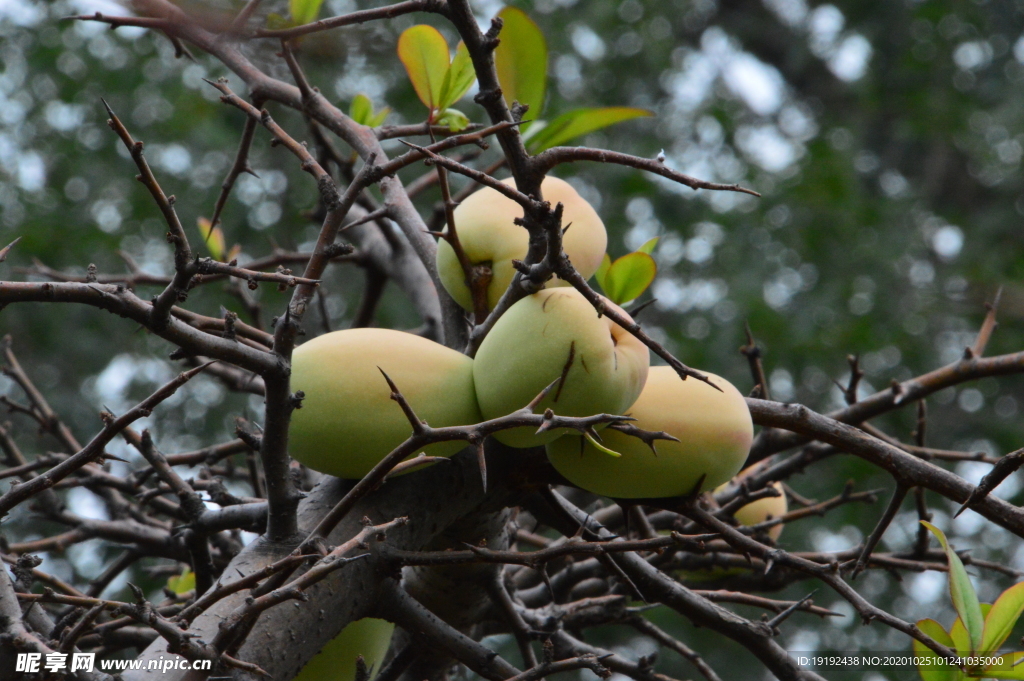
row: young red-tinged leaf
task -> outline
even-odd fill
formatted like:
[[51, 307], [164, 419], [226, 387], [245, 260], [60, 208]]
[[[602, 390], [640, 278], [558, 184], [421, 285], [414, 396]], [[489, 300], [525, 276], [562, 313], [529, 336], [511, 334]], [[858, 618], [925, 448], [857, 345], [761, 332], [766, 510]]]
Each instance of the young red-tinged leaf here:
[[1019, 651], [999, 656], [997, 660], [986, 668], [983, 673], [983, 677], [987, 679], [1007, 679], [1024, 680], [1024, 652]]
[[205, 244], [211, 256], [214, 260], [223, 261], [225, 249], [225, 239], [222, 230], [218, 227], [213, 227], [209, 219], [200, 217], [197, 221], [198, 228]]
[[405, 30], [399, 38], [397, 51], [400, 59], [404, 65], [418, 97], [432, 111], [437, 108], [445, 75], [449, 68], [449, 50], [447, 42], [438, 30], [428, 25], [416, 25]]
[[660, 237], [654, 237], [646, 242], [637, 249], [637, 252], [645, 253], [653, 256], [653, 252], [658, 242]]
[[919, 521], [926, 527], [938, 538], [946, 554], [949, 567], [949, 589], [954, 608], [962, 620], [968, 634], [970, 643], [970, 653], [981, 652], [982, 639], [984, 630], [984, 619], [979, 601], [973, 585], [960, 558], [953, 550], [942, 531], [930, 523], [923, 521]]
[[561, 145], [572, 139], [618, 123], [639, 117], [654, 116], [650, 110], [629, 107], [581, 108], [567, 112], [555, 118], [528, 140], [527, 145], [532, 153], [539, 153], [549, 148]]
[[[938, 655], [915, 638], [912, 643], [915, 656], [921, 658], [927, 658], [928, 662], [918, 665], [919, 674], [923, 681], [957, 681], [960, 672], [957, 668], [940, 661]], [[938, 642], [951, 648], [955, 647], [950, 635], [944, 629], [940, 623], [931, 619], [924, 619], [915, 623], [923, 632]]]
[[231, 247], [231, 248], [224, 259], [224, 261], [229, 263], [237, 259], [240, 254], [242, 250], [242, 245], [237, 243]]
[[190, 569], [186, 568], [184, 572], [180, 575], [171, 576], [167, 581], [167, 587], [175, 593], [181, 595], [186, 593], [195, 589], [196, 583], [195, 575]]
[[606, 253], [603, 257], [602, 261], [594, 276], [598, 284], [607, 295], [607, 274], [610, 269], [612, 263], [609, 255]]
[[452, 108], [447, 108], [436, 119], [437, 124], [447, 126], [451, 132], [459, 132], [465, 129], [469, 124], [469, 120], [467, 116], [459, 110]]
[[290, 12], [292, 20], [299, 25], [311, 23], [317, 19], [323, 0], [290, 0]]
[[472, 85], [476, 77], [471, 58], [464, 43], [460, 41], [455, 55], [443, 81], [439, 100], [438, 109], [443, 111], [462, 98]]
[[[546, 41], [538, 25], [521, 10], [513, 7], [506, 7], [497, 15], [504, 22], [499, 37], [500, 42], [494, 55], [498, 79], [506, 102], [511, 106], [515, 101], [530, 107], [524, 118], [529, 121], [537, 120], [542, 113], [546, 87], [546, 74], [548, 58]], [[529, 123], [522, 125], [520, 129], [525, 132], [528, 127]]]
[[640, 252], [633, 252], [619, 258], [614, 261], [605, 277], [607, 286], [603, 286], [607, 296], [614, 302], [620, 305], [636, 299], [648, 288], [655, 278], [657, 271], [656, 263], [650, 255]]
[[992, 606], [985, 619], [984, 632], [980, 652], [987, 654], [997, 651], [1012, 631], [1017, 621], [1024, 610], [1024, 582], [1021, 582], [1004, 591]]

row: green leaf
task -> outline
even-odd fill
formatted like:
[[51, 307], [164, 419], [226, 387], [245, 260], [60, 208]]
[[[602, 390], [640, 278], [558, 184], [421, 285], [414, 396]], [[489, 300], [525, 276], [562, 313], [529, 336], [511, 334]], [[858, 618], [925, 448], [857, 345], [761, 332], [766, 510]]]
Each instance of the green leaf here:
[[[546, 40], [538, 25], [521, 9], [506, 6], [497, 16], [504, 22], [499, 37], [500, 41], [494, 55], [498, 79], [505, 99], [509, 106], [516, 101], [530, 108], [526, 120], [535, 120], [541, 115], [545, 96], [548, 55]], [[520, 127], [524, 133], [529, 126], [527, 122]]]
[[476, 77], [471, 58], [464, 43], [460, 42], [456, 50], [455, 56], [444, 78], [439, 99], [438, 109], [443, 111], [463, 97], [472, 85]]
[[391, 107], [385, 106], [372, 117], [368, 124], [369, 126], [375, 128], [380, 126], [384, 123], [391, 112]]
[[597, 282], [603, 291], [607, 294], [607, 289], [606, 285], [607, 275], [612, 263], [609, 255], [606, 253], [603, 257], [601, 264], [594, 275]]
[[653, 237], [638, 248], [637, 252], [645, 253], [653, 256], [653, 252], [660, 238], [661, 237]]
[[357, 123], [371, 127], [377, 127], [381, 125], [387, 117], [391, 111], [389, 107], [384, 107], [380, 112], [374, 113], [372, 101], [365, 94], [358, 94], [353, 98], [350, 108], [349, 115]]
[[213, 260], [224, 261], [225, 239], [222, 230], [218, 227], [213, 227], [209, 219], [200, 217], [197, 221], [198, 228], [205, 244]]
[[323, 0], [290, 0], [290, 13], [293, 21], [300, 25], [310, 23], [316, 20], [320, 10]]
[[527, 145], [532, 153], [538, 153], [552, 147], [558, 146], [574, 138], [633, 118], [653, 116], [653, 111], [630, 107], [579, 108], [565, 113], [553, 120], [529, 140]]
[[1019, 618], [1024, 610], [1024, 581], [1009, 588], [1003, 592], [992, 606], [985, 620], [983, 637], [980, 652], [986, 654], [997, 651], [1010, 634]]
[[438, 107], [443, 82], [448, 71], [450, 58], [448, 44], [438, 30], [428, 25], [416, 25], [405, 30], [398, 39], [398, 55], [404, 66], [419, 99], [432, 111]]
[[357, 94], [353, 99], [350, 105], [349, 114], [354, 121], [362, 125], [367, 125], [372, 118], [373, 114], [373, 106], [371, 100], [365, 94]]
[[184, 572], [180, 575], [172, 576], [167, 580], [167, 587], [179, 596], [195, 589], [196, 585], [196, 580], [195, 575], [190, 569], [186, 568]]
[[982, 640], [984, 629], [984, 620], [976, 592], [963, 564], [959, 557], [950, 546], [943, 532], [933, 525], [925, 521], [919, 521], [926, 527], [938, 538], [946, 554], [949, 567], [949, 585], [951, 598], [954, 608], [962, 620], [969, 636], [972, 653], [981, 651]]
[[602, 286], [607, 296], [615, 303], [621, 305], [637, 298], [648, 288], [655, 278], [657, 271], [656, 263], [650, 255], [640, 252], [633, 252], [619, 258], [614, 261], [605, 276], [606, 285]]
[[919, 629], [928, 636], [932, 638], [937, 642], [948, 647], [956, 649], [953, 640], [948, 632], [944, 629], [940, 623], [933, 619], [928, 618], [919, 621], [916, 623]]
[[447, 126], [451, 132], [458, 132], [465, 129], [469, 124], [469, 120], [467, 116], [459, 110], [452, 108], [448, 108], [439, 116], [435, 119], [437, 124]]
[[[923, 681], [955, 681], [960, 672], [957, 668], [939, 661], [939, 656], [933, 651], [918, 640], [912, 639], [914, 656], [936, 660], [933, 664], [926, 664], [918, 665], [918, 671]], [[925, 619], [917, 622], [917, 626], [927, 635], [944, 645], [954, 648], [954, 644], [950, 636], [944, 629], [940, 623], [931, 619]]]
[[1001, 679], [1009, 679], [1024, 680], [1024, 652], [1014, 652], [999, 656], [999, 661], [984, 670], [983, 674], [984, 678]]

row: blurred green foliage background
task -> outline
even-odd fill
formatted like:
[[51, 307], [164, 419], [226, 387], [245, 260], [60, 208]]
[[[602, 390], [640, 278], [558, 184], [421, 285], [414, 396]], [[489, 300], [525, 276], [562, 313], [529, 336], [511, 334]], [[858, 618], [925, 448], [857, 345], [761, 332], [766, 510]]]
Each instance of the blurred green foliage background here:
[[[747, 321], [763, 347], [773, 397], [827, 411], [841, 405], [849, 353], [860, 356], [866, 394], [955, 360], [973, 340], [987, 301], [1003, 286], [1000, 325], [988, 354], [1016, 351], [1024, 345], [1024, 174], [1024, 0], [848, 0], [812, 5], [804, 0], [540, 0], [515, 3], [541, 24], [551, 51], [546, 119], [579, 106], [628, 105], [653, 109], [656, 117], [631, 121], [580, 141], [651, 158], [664, 150], [668, 165], [706, 180], [742, 183], [764, 197], [692, 191], [626, 168], [588, 164], [557, 169], [597, 207], [608, 227], [613, 258], [658, 235], [659, 277], [648, 296], [658, 300], [639, 317], [688, 364], [726, 376], [746, 391], [752, 384], [740, 353]], [[0, 276], [23, 279], [35, 259], [52, 268], [82, 274], [91, 262], [103, 273], [125, 271], [120, 249], [148, 272], [167, 274], [173, 266], [163, 224], [115, 135], [105, 126], [100, 97], [107, 99], [145, 149], [192, 236], [197, 218], [209, 215], [243, 127], [240, 112], [222, 105], [202, 78], [228, 74], [204, 55], [178, 60], [167, 38], [143, 31], [59, 19], [70, 14], [124, 11], [109, 1], [0, 0], [0, 243], [22, 237]], [[90, 308], [31, 305], [3, 309], [0, 324], [27, 368], [82, 439], [96, 431], [98, 409], [122, 410], [178, 370], [166, 357], [171, 348], [126, 322]], [[421, 121], [425, 114], [394, 55], [398, 33], [416, 21], [437, 25], [454, 46], [454, 32], [436, 17], [408, 16], [304, 39], [301, 56], [313, 82], [345, 110], [356, 93], [395, 108], [387, 124]], [[283, 248], [309, 247], [318, 227], [304, 214], [315, 206], [315, 189], [290, 158], [258, 130], [251, 163], [260, 177], [243, 177], [229, 203], [223, 223], [228, 245], [242, 244], [243, 261]], [[1022, 378], [1008, 376], [944, 391], [929, 400], [928, 445], [1001, 455], [1022, 445]], [[229, 438], [235, 415], [258, 418], [262, 401], [229, 394], [212, 378], [199, 377], [148, 421], [163, 452], [183, 451]], [[821, 590], [815, 601], [848, 615], [824, 623], [798, 614], [784, 627], [783, 640], [792, 650], [910, 650], [907, 639], [878, 625], [860, 626], [849, 607]], [[894, 575], [872, 572], [855, 582], [861, 593], [905, 618], [952, 619], [942, 573]], [[786, 549], [830, 551], [857, 545], [883, 510], [880, 504], [848, 507], [788, 526], [781, 542]], [[971, 512], [950, 523], [950, 504], [931, 498], [939, 525], [973, 555], [1024, 569], [1022, 544]], [[893, 488], [888, 477], [849, 457], [836, 457], [790, 482], [805, 497], [835, 496], [851, 478], [858, 489]], [[676, 631], [726, 678], [755, 678], [741, 647], [696, 630], [667, 612], [652, 617]], [[325, 283], [331, 328], [344, 328], [356, 310], [364, 279], [353, 267], [335, 266]], [[111, 552], [77, 548], [68, 555], [50, 555], [44, 568], [78, 581], [95, 575]], [[379, 325], [413, 329], [419, 322], [400, 294], [390, 288], [378, 317]], [[912, 541], [916, 516], [910, 499], [883, 540], [882, 550], [901, 550]], [[239, 305], [216, 285], [191, 298], [188, 306], [210, 314]], [[51, 530], [23, 511], [3, 528], [9, 538], [39, 536]], [[256, 63], [287, 79], [272, 42], [247, 47]], [[55, 446], [12, 416], [18, 440], [30, 455]], [[913, 679], [912, 669], [825, 673], [830, 678]], [[909, 438], [914, 416], [910, 408], [876, 423], [897, 437]], [[657, 666], [677, 678], [693, 677], [695, 669], [666, 651]], [[601, 643], [639, 654], [651, 651], [614, 628]], [[274, 116], [300, 139], [309, 138], [299, 115], [271, 106]], [[981, 600], [990, 600], [1011, 582], [979, 572]], [[338, 14], [380, 3], [327, 0], [322, 15]], [[264, 286], [258, 294], [268, 317], [280, 310], [281, 295]], [[83, 490], [68, 499], [80, 514], [103, 511]], [[976, 482], [988, 467], [966, 462], [954, 470]], [[482, 22], [501, 9], [503, 2], [476, 2]], [[1018, 501], [1019, 481], [1013, 476], [996, 493]], [[457, 105], [478, 123], [483, 111], [468, 99]], [[426, 215], [438, 199], [437, 189], [418, 198]], [[801, 597], [815, 587], [797, 583], [784, 595]], [[287, 13], [283, 2], [264, 2], [264, 10]], [[428, 170], [417, 166], [403, 176], [409, 181]], [[111, 453], [135, 456], [119, 444]]]

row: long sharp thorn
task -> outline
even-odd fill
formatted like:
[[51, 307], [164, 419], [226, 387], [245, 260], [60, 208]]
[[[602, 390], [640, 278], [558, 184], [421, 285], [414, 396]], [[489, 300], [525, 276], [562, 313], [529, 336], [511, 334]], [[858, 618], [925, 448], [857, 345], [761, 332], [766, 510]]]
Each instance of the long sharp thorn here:
[[482, 482], [483, 490], [486, 494], [487, 488], [487, 468], [484, 444], [482, 441], [477, 444], [477, 456]]

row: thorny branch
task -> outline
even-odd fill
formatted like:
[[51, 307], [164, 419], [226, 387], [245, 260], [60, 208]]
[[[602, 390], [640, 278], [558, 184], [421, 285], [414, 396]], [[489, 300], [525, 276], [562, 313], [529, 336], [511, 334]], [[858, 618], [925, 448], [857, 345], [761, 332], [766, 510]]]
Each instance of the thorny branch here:
[[[123, 316], [175, 346], [173, 358], [201, 364], [174, 379], [120, 417], [104, 413], [104, 427], [83, 447], [4, 344], [5, 373], [22, 392], [2, 398], [12, 418], [27, 421], [58, 442], [61, 452], [23, 452], [11, 427], [0, 424], [1, 478], [13, 481], [0, 500], [0, 516], [30, 507], [58, 529], [41, 538], [0, 537], [0, 548], [15, 577], [0, 573], [0, 648], [41, 652], [86, 649], [111, 654], [148, 646], [142, 657], [169, 652], [217, 662], [220, 673], [274, 676], [294, 669], [263, 668], [239, 653], [256, 625], [310, 627], [316, 607], [295, 613], [281, 603], [302, 604], [319, 586], [345, 584], [347, 572], [358, 573], [380, 597], [374, 614], [393, 620], [414, 638], [384, 675], [390, 681], [411, 668], [426, 644], [488, 679], [532, 681], [563, 671], [586, 669], [604, 678], [613, 671], [641, 681], [667, 680], [648, 659], [633, 660], [587, 644], [579, 633], [602, 624], [624, 624], [684, 658], [710, 681], [720, 678], [699, 652], [654, 624], [625, 600], [639, 596], [741, 644], [780, 679], [819, 679], [815, 673], [797, 666], [775, 639], [794, 617], [837, 615], [809, 599], [780, 600], [725, 588], [690, 589], [678, 571], [729, 567], [742, 583], [773, 589], [807, 579], [822, 581], [861, 616], [918, 639], [944, 657], [952, 654], [908, 622], [865, 600], [844, 581], [866, 570], [906, 571], [947, 570], [945, 558], [918, 535], [912, 552], [880, 552], [878, 543], [912, 488], [919, 517], [930, 518], [925, 492], [973, 510], [1019, 537], [1024, 537], [1024, 512], [990, 493], [1024, 461], [1020, 450], [1000, 458], [925, 446], [923, 411], [914, 444], [904, 443], [867, 421], [948, 387], [987, 377], [1024, 373], [1024, 353], [984, 357], [997, 323], [998, 292], [974, 342], [957, 362], [858, 400], [860, 367], [853, 358], [846, 407], [825, 416], [800, 405], [773, 403], [753, 336], [744, 348], [761, 398], [747, 400], [755, 422], [762, 426], [750, 463], [799, 447], [789, 458], [772, 458], [709, 509], [691, 499], [624, 511], [612, 503], [589, 515], [547, 486], [561, 481], [539, 453], [503, 450], [488, 437], [508, 427], [571, 428], [593, 435], [603, 425], [639, 437], [652, 446], [667, 434], [642, 431], [626, 416], [602, 414], [577, 419], [525, 409], [481, 424], [437, 429], [421, 421], [398, 387], [386, 377], [409, 422], [411, 435], [361, 480], [341, 483], [301, 470], [287, 456], [288, 421], [296, 402], [288, 381], [290, 358], [306, 312], [330, 262], [350, 262], [365, 268], [369, 286], [355, 325], [370, 325], [386, 281], [400, 278], [423, 322], [422, 332], [471, 353], [510, 305], [556, 276], [576, 287], [596, 308], [647, 345], [684, 378], [709, 379], [683, 364], [636, 323], [609, 306], [569, 264], [561, 246], [561, 207], [546, 203], [539, 189], [546, 173], [557, 165], [586, 161], [632, 167], [696, 189], [759, 194], [739, 186], [708, 182], [677, 172], [660, 161], [587, 147], [557, 147], [531, 157], [518, 130], [525, 109], [506, 103], [497, 78], [493, 51], [503, 38], [499, 19], [482, 31], [467, 0], [409, 0], [282, 29], [255, 28], [256, 0], [228, 19], [195, 18], [166, 0], [149, 0], [138, 17], [93, 15], [78, 19], [163, 31], [181, 51], [196, 46], [243, 79], [249, 100], [232, 92], [224, 79], [210, 84], [246, 116], [238, 148], [213, 209], [211, 228], [219, 224], [235, 182], [249, 168], [249, 151], [260, 125], [311, 175], [322, 202], [318, 239], [312, 252], [275, 251], [244, 266], [194, 257], [170, 196], [165, 195], [136, 141], [108, 106], [109, 123], [126, 147], [166, 224], [175, 257], [172, 276], [149, 275], [125, 254], [129, 274], [68, 274], [37, 263], [28, 273], [51, 281], [0, 282], [0, 306], [22, 302], [87, 304]], [[457, 135], [426, 122], [372, 129], [357, 124], [326, 100], [301, 70], [298, 37], [415, 12], [430, 12], [451, 23], [469, 49], [480, 87], [476, 98], [490, 121]], [[489, 186], [522, 205], [530, 244], [512, 284], [490, 315], [478, 304], [472, 328], [442, 290], [434, 269], [434, 243], [410, 196], [435, 184], [424, 177], [408, 192], [395, 174], [421, 160], [435, 166], [450, 241], [458, 241], [453, 207], [476, 186]], [[843, 453], [862, 458], [894, 479], [894, 495], [862, 546], [834, 554], [789, 551], [770, 542], [764, 532], [850, 503], [873, 501], [879, 491], [847, 488], [826, 501], [801, 500], [802, 507], [753, 527], [735, 527], [732, 514], [747, 503], [776, 494], [771, 486]], [[242, 429], [237, 440], [177, 454], [160, 453], [149, 432], [129, 428], [205, 368], [236, 389], [265, 396], [260, 433]], [[511, 546], [491, 547], [467, 537], [442, 550], [430, 544], [445, 527], [411, 547], [400, 543], [416, 520], [397, 514], [369, 521], [329, 547], [328, 539], [354, 523], [353, 512], [382, 497], [425, 465], [437, 483], [428, 500], [465, 501], [464, 517], [446, 521], [453, 526], [493, 506], [519, 508]], [[477, 628], [461, 631], [404, 590], [396, 577], [403, 566], [452, 571], [473, 565], [499, 566], [478, 589], [490, 602]], [[225, 280], [255, 288], [263, 281], [293, 293], [268, 334], [244, 296], [236, 296], [255, 322], [246, 325], [230, 309], [215, 318], [184, 308], [189, 293], [210, 282]], [[41, 570], [32, 552], [60, 552], [93, 538], [122, 547], [92, 586], [70, 584]], [[140, 574], [142, 560], [155, 561], [158, 576], [180, 575], [183, 562], [196, 574], [196, 589], [154, 603], [135, 587], [133, 603], [99, 598], [121, 573]], [[244, 56], [239, 43], [267, 38], [281, 41], [281, 56], [294, 85], [272, 77]], [[101, 495], [110, 520], [83, 518], [64, 508], [59, 492], [79, 486]], [[315, 128], [319, 158], [272, 117], [264, 104], [294, 108]], [[475, 476], [492, 476], [466, 485], [466, 462], [417, 455], [427, 444], [465, 441]], [[486, 632], [514, 634], [528, 669], [520, 671], [479, 642]], [[122, 462], [131, 472], [115, 473], [104, 447], [120, 434], [146, 462]], [[938, 464], [966, 459], [994, 465], [977, 487]], [[382, 140], [427, 135], [431, 141], [388, 159]], [[241, 530], [263, 532], [258, 546], [267, 559], [254, 565], [240, 538]], [[300, 526], [298, 509], [306, 493], [332, 499]], [[1018, 578], [1016, 569], [963, 554], [964, 564]], [[742, 617], [725, 606], [757, 607], [774, 614], [760, 622]], [[476, 163], [491, 137], [498, 140], [503, 158]], [[452, 194], [445, 170], [472, 180], [463, 192]], [[642, 539], [625, 537], [627, 515], [643, 520]], [[152, 303], [134, 295], [136, 284], [163, 287]], [[353, 150], [350, 162], [334, 151], [331, 133]], [[375, 237], [337, 243], [345, 229]], [[505, 165], [513, 173], [514, 187], [493, 177]], [[454, 159], [441, 153], [462, 147], [474, 152]], [[10, 256], [17, 239], [0, 251], [0, 263]], [[182, 465], [199, 469], [186, 479]], [[322, 490], [341, 485], [333, 498]], [[79, 678], [108, 681], [98, 673]]]

